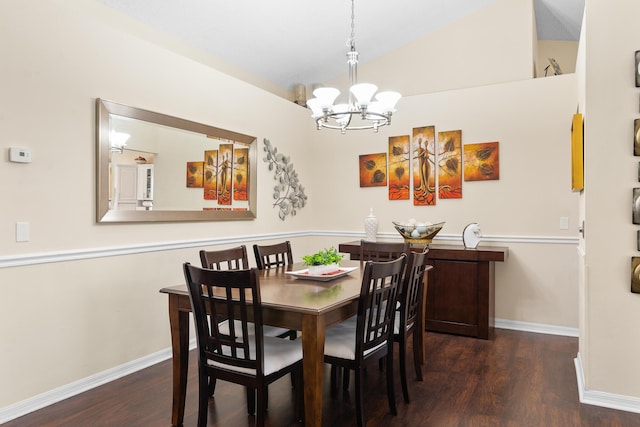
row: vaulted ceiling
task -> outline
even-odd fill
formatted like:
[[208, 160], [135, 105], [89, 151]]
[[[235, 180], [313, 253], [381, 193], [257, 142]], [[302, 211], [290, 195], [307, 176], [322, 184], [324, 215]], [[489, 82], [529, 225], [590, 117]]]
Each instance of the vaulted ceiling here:
[[[346, 43], [351, 32], [351, 4], [349, 0], [271, 0], [180, 0], [98, 0], [98, 1], [158, 30], [214, 55], [223, 60], [288, 90], [296, 83], [312, 84], [331, 80], [346, 71]], [[355, 4], [355, 39], [362, 64], [492, 4], [494, 0], [357, 0]], [[577, 40], [579, 36], [585, 0], [534, 0], [539, 40]]]

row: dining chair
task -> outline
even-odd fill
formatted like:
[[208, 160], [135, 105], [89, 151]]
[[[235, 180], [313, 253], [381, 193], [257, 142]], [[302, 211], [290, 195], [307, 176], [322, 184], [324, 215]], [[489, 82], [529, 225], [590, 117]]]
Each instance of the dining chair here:
[[[265, 336], [263, 332], [263, 324], [258, 269], [224, 270], [203, 269], [184, 262], [183, 268], [195, 323], [198, 356], [198, 427], [204, 427], [207, 423], [208, 401], [208, 379], [211, 377], [245, 386], [248, 414], [256, 414], [256, 425], [262, 427], [265, 420], [267, 386], [290, 372], [296, 380], [294, 384], [296, 415], [300, 419], [302, 400], [302, 348], [299, 340], [291, 341]], [[219, 314], [230, 320], [228, 330], [223, 330], [215, 320]], [[250, 328], [254, 328], [254, 334], [248, 332]]]
[[260, 245], [254, 244], [253, 248], [258, 269], [262, 270], [285, 265], [293, 264], [292, 250], [291, 249], [290, 241], [285, 241], [280, 243], [271, 245]]
[[387, 261], [397, 259], [400, 255], [409, 251], [409, 245], [405, 242], [376, 242], [364, 240], [360, 240], [360, 246], [359, 259], [362, 261]]
[[227, 249], [215, 250], [200, 250], [199, 252], [202, 268], [205, 268], [217, 270], [229, 270], [248, 269], [249, 265], [246, 247], [244, 244], [239, 246]]
[[[248, 269], [249, 265], [247, 252], [245, 244], [228, 249], [214, 250], [200, 250], [199, 252], [202, 268], [217, 270], [231, 270]], [[268, 325], [263, 325], [263, 332], [265, 336], [283, 338], [297, 339], [297, 331]], [[224, 333], [229, 334], [229, 322], [227, 318], [218, 317], [219, 327]], [[212, 396], [215, 391], [215, 378], [211, 378], [209, 386], [209, 395]], [[254, 333], [254, 329], [251, 324], [249, 328], [249, 333]], [[236, 330], [239, 329], [238, 321], [236, 321]]]
[[[324, 361], [335, 367], [340, 367], [348, 371], [353, 369], [355, 377], [356, 417], [358, 427], [364, 427], [363, 404], [364, 393], [362, 377], [366, 360], [386, 358], [386, 371], [387, 393], [391, 414], [397, 414], [393, 385], [393, 323], [395, 319], [395, 309], [407, 255], [402, 254], [396, 260], [379, 262], [367, 261], [364, 269], [358, 305], [356, 322], [345, 322], [329, 327], [326, 331]], [[337, 393], [336, 380], [332, 378], [332, 397]], [[336, 375], [337, 370], [332, 369], [332, 377]]]
[[[394, 325], [393, 341], [399, 343], [399, 360], [402, 390], [405, 402], [410, 403], [408, 390], [406, 368], [406, 354], [409, 336], [414, 333], [425, 333], [417, 329], [423, 309], [423, 301], [425, 289], [424, 284], [424, 276], [426, 271], [434, 267], [427, 265], [429, 247], [422, 252], [410, 252], [402, 281], [399, 299], [399, 308], [396, 309]], [[422, 381], [421, 361], [419, 357], [419, 348], [414, 337], [412, 345], [415, 372], [418, 381]]]
[[[246, 246], [241, 244], [240, 246], [228, 249], [210, 251], [200, 250], [199, 254], [201, 260], [202, 268], [217, 270], [229, 270], [248, 269], [249, 265]], [[263, 328], [265, 336], [272, 336], [282, 338], [297, 339], [297, 331], [283, 328], [265, 325]]]
[[[388, 242], [368, 241], [361, 238], [359, 249], [359, 259], [361, 263], [368, 261], [387, 261], [396, 259], [401, 255], [409, 252], [410, 248], [407, 242]], [[350, 372], [346, 369], [343, 374], [342, 384], [345, 391], [348, 390], [350, 382]], [[334, 378], [339, 374], [336, 366], [332, 366], [332, 373], [331, 380], [333, 385]], [[355, 316], [346, 321], [355, 324], [356, 319]], [[385, 363], [381, 358], [379, 365], [382, 371]]]

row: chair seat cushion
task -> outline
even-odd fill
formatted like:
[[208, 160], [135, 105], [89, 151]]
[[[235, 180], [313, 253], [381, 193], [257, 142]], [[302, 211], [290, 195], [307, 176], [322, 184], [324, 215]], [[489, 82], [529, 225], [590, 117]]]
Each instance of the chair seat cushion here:
[[[263, 335], [266, 337], [277, 337], [290, 331], [289, 329], [277, 327], [273, 326], [263, 325]], [[218, 323], [220, 333], [227, 335], [229, 335], [230, 330], [229, 327], [229, 320], [225, 320]], [[237, 336], [242, 336], [241, 326], [241, 322], [238, 320], [234, 321], [235, 325], [235, 331]], [[248, 334], [255, 334], [254, 326], [252, 323], [248, 325]]]
[[[302, 359], [302, 351], [301, 340], [287, 340], [279, 338], [265, 336], [263, 340], [264, 344], [264, 374], [269, 375], [298, 362]], [[221, 368], [233, 371], [254, 375], [256, 374], [256, 370], [246, 368], [233, 366], [218, 362], [209, 360], [208, 364]], [[255, 348], [255, 343], [251, 339], [249, 349], [251, 359], [255, 359], [256, 355]], [[223, 354], [227, 355], [231, 354], [229, 348], [226, 346], [223, 350]]]
[[[353, 317], [345, 321], [331, 327], [326, 330], [325, 341], [325, 355], [333, 357], [351, 360], [355, 360], [356, 326], [356, 321], [350, 319], [356, 319], [356, 316]], [[386, 345], [386, 341], [377, 346], [364, 352], [364, 356]]]

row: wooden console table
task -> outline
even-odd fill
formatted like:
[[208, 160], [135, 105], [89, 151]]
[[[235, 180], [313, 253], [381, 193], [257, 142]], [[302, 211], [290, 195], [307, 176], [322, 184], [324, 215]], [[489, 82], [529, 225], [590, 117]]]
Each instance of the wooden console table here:
[[[456, 334], [486, 339], [490, 339], [494, 332], [495, 314], [495, 292], [494, 263], [504, 261], [508, 254], [508, 247], [480, 246], [476, 249], [467, 249], [459, 245], [429, 244], [429, 262], [434, 268], [429, 272], [427, 288], [426, 330]], [[360, 240], [339, 244], [339, 252], [350, 254], [350, 259], [359, 260]]]

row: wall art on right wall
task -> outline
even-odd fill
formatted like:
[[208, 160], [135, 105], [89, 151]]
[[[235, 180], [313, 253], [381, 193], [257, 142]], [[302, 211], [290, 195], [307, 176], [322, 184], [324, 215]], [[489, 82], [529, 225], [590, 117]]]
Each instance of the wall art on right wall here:
[[640, 224], [640, 188], [634, 188], [633, 191], [633, 195], [632, 216], [632, 220], [633, 224]]
[[634, 71], [635, 79], [635, 85], [636, 87], [640, 87], [640, 51], [636, 51], [635, 54], [635, 67]]
[[640, 257], [632, 257], [631, 262], [631, 293], [640, 293]]
[[634, 122], [634, 156], [640, 156], [640, 119], [635, 119]]

